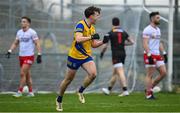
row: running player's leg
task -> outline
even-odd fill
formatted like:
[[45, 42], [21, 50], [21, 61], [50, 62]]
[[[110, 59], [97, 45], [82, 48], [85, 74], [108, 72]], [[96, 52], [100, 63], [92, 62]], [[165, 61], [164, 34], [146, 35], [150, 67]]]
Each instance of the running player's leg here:
[[82, 65], [83, 69], [87, 72], [88, 75], [86, 76], [83, 82], [83, 83], [82, 87], [81, 85], [82, 89], [80, 88], [79, 92], [82, 93], [83, 93], [84, 89], [88, 87], [93, 81], [96, 77], [97, 73], [96, 69], [96, 65], [95, 65], [94, 61], [90, 61], [88, 62], [87, 62]]
[[103, 93], [107, 95], [109, 95], [116, 81], [116, 73], [115, 69], [113, 69], [113, 73], [109, 82], [108, 88], [102, 88]]
[[67, 69], [67, 70], [64, 80], [61, 82], [59, 91], [59, 95], [56, 100], [56, 110], [59, 111], [63, 111], [62, 105], [62, 101], [64, 93], [68, 86], [74, 78], [76, 73], [76, 70], [68, 68]]
[[166, 69], [165, 65], [161, 65], [158, 69], [160, 75], [158, 76], [157, 77], [153, 82], [152, 87], [155, 87], [166, 75]]
[[124, 72], [124, 68], [123, 67], [119, 67], [115, 69], [117, 70], [116, 71], [120, 81], [120, 84], [123, 86], [121, 87], [126, 87], [127, 88], [126, 78]]
[[116, 72], [114, 68], [113, 70], [113, 74], [109, 82], [108, 90], [111, 91], [116, 81]]
[[96, 70], [96, 66], [94, 62], [94, 61], [91, 60], [91, 61], [86, 62], [82, 64], [82, 68], [86, 71], [88, 75], [85, 77], [83, 83], [79, 89], [77, 93], [79, 98], [79, 100], [81, 103], [85, 103], [85, 99], [83, 95], [83, 91], [93, 82], [96, 77], [97, 73]]
[[69, 68], [68, 67], [67, 72], [64, 79], [61, 83], [60, 86], [60, 90], [59, 95], [62, 96], [63, 96], [66, 89], [71, 82], [74, 78], [76, 73], [76, 70], [74, 70]]
[[148, 99], [152, 97], [153, 95], [152, 89], [152, 85], [153, 79], [152, 79], [154, 71], [155, 73], [156, 68], [152, 66], [153, 67], [146, 67], [146, 75], [145, 79], [146, 89], [146, 98]]
[[116, 67], [115, 68], [117, 74], [121, 85], [122, 87], [123, 93], [120, 95], [118, 96], [125, 96], [129, 95], [128, 91], [127, 90], [127, 82], [124, 71], [123, 65], [121, 62], [122, 66]]

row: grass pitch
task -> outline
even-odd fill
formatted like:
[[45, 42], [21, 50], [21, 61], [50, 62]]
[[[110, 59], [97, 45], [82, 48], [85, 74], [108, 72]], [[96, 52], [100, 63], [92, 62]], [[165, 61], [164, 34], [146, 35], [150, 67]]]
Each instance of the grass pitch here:
[[[129, 96], [125, 97], [118, 97], [117, 94], [113, 94], [109, 96], [107, 96], [103, 94], [87, 94], [85, 95], [86, 99], [86, 103], [84, 104], [79, 103], [78, 98], [76, 94], [65, 94], [64, 98], [63, 99], [63, 106], [64, 112], [180, 112], [180, 94], [170, 93], [160, 93], [156, 94], [157, 99], [155, 100], [146, 100], [144, 97], [144, 93], [133, 93]], [[36, 94], [36, 96], [31, 98], [29, 98], [25, 96], [18, 98], [11, 97], [13, 96], [9, 94], [0, 94], [0, 112], [55, 112], [55, 101], [56, 95], [55, 93], [53, 94]]]

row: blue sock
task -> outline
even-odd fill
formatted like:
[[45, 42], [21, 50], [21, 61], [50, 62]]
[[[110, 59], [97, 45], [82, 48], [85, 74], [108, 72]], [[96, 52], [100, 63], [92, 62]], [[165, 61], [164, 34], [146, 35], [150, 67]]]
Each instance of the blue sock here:
[[82, 85], [79, 89], [79, 93], [83, 93], [83, 92], [85, 89]]
[[62, 103], [62, 100], [63, 96], [58, 96], [57, 99], [58, 102], [61, 103]]

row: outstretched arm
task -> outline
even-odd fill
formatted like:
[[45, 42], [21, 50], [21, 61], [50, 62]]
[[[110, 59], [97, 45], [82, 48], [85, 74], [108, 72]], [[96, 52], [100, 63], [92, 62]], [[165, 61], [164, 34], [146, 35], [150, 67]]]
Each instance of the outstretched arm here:
[[108, 45], [108, 43], [107, 43], [103, 45], [103, 49], [102, 49], [101, 53], [105, 53], [107, 49]]
[[106, 52], [108, 45], [108, 43], [105, 43], [103, 46], [103, 48], [100, 54], [100, 59], [102, 59], [104, 55], [105, 51]]

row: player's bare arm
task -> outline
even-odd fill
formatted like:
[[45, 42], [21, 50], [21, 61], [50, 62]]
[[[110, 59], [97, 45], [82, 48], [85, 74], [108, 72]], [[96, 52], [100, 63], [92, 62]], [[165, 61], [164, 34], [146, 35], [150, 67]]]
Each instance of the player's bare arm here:
[[102, 45], [103, 47], [103, 48], [100, 54], [100, 58], [102, 59], [104, 55], [105, 51], [106, 52], [108, 45], [108, 43], [106, 43]]
[[163, 42], [161, 40], [159, 49], [162, 54], [163, 52], [164, 62], [167, 63], [168, 59], [167, 54], [164, 47]]
[[107, 44], [109, 40], [109, 34], [105, 34], [105, 35], [102, 41], [98, 40], [93, 40], [91, 45], [92, 45], [93, 48], [96, 48], [103, 45], [103, 44]]
[[150, 52], [150, 50], [148, 46], [149, 39], [148, 36], [143, 36], [143, 47], [147, 54], [148, 53]]
[[82, 33], [81, 32], [77, 32], [75, 35], [76, 38], [74, 39], [79, 43], [84, 42], [90, 40], [99, 39], [100, 37], [98, 36], [100, 35], [96, 33], [88, 37], [84, 37]]
[[76, 32], [75, 37], [75, 39], [78, 43], [87, 41], [91, 39], [90, 35], [89, 37], [84, 37], [82, 33], [80, 32]]
[[10, 48], [9, 51], [14, 51], [12, 50], [16, 49], [19, 44], [19, 40], [17, 39], [15, 39]]
[[37, 63], [41, 63], [42, 62], [41, 53], [41, 49], [40, 42], [39, 38], [35, 40], [34, 41], [35, 45], [37, 49], [38, 53], [37, 60], [36, 58]]
[[103, 41], [97, 40], [92, 40], [91, 46], [94, 48], [96, 48], [102, 45], [103, 45]]
[[162, 40], [160, 43], [160, 48], [159, 46], [160, 53], [161, 51], [164, 55], [164, 51], [166, 54], [164, 47]]
[[12, 52], [16, 47], [17, 49], [17, 47], [19, 44], [19, 40], [16, 38], [12, 44], [10, 48], [6, 54], [6, 58], [10, 58], [10, 56]]
[[102, 51], [101, 52], [105, 53], [107, 49], [108, 45], [108, 43], [106, 43], [102, 45], [103, 47]]
[[128, 38], [125, 42], [125, 46], [130, 46], [134, 44], [134, 42], [133, 38], [129, 37]]
[[41, 54], [41, 50], [40, 41], [41, 40], [37, 39], [35, 40], [34, 41], [34, 42], [38, 52], [38, 54]]
[[148, 47], [149, 38], [146, 34], [144, 37], [143, 35], [143, 47], [148, 57], [149, 63], [152, 64], [154, 63], [152, 62], [154, 62], [150, 52], [149, 45]]

